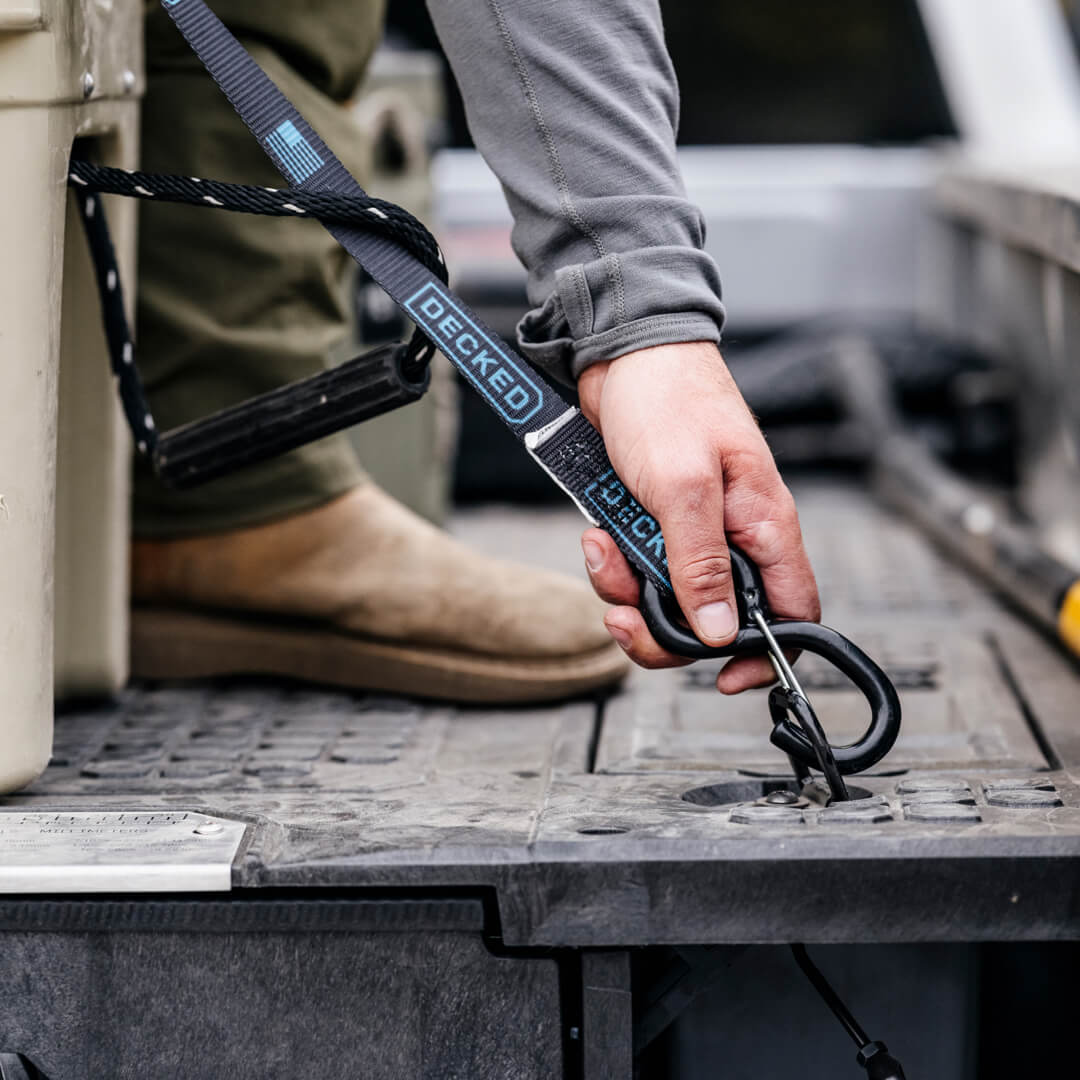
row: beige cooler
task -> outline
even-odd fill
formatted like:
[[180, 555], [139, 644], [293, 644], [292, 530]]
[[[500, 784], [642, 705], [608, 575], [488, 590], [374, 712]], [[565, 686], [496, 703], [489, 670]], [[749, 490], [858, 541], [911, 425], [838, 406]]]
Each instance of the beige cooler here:
[[[29, 783], [46, 766], [51, 750], [54, 687], [62, 695], [100, 694], [119, 687], [126, 678], [127, 624], [128, 447], [108, 369], [97, 299], [80, 226], [72, 213], [66, 186], [67, 160], [75, 138], [92, 139], [98, 161], [133, 168], [137, 152], [137, 106], [142, 80], [141, 0], [0, 0], [0, 357], [0, 794]], [[119, 200], [109, 215], [126, 283], [131, 283], [134, 260], [134, 204]]]
[[[19, 789], [41, 772], [51, 753], [53, 697], [94, 697], [120, 688], [127, 678], [128, 636], [129, 435], [123, 423], [108, 364], [98, 300], [84, 237], [65, 185], [72, 141], [86, 137], [98, 162], [132, 168], [137, 164], [138, 101], [142, 88], [142, 0], [0, 0], [0, 376], [0, 694], [0, 794]], [[424, 403], [380, 419], [354, 436], [365, 460], [386, 489], [436, 521], [446, 506], [453, 438], [453, 384], [444, 366]], [[357, 118], [371, 137], [394, 119], [413, 151], [400, 175], [378, 175], [374, 190], [425, 213], [430, 192], [421, 128], [438, 114], [438, 80], [429, 63], [417, 71], [374, 71]], [[112, 198], [108, 215], [132, 312], [136, 202]]]

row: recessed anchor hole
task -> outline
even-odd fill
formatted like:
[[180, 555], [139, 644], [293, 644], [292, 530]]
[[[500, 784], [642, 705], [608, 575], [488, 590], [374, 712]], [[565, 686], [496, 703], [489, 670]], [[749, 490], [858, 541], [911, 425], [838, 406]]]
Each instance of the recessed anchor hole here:
[[[696, 805], [710, 807], [729, 806], [733, 804], [752, 802], [778, 792], [789, 792], [797, 797], [802, 794], [799, 784], [794, 778], [783, 777], [763, 778], [758, 779], [748, 778], [697, 787], [683, 793], [680, 799]], [[871, 791], [849, 784], [848, 789], [852, 802], [872, 798]]]

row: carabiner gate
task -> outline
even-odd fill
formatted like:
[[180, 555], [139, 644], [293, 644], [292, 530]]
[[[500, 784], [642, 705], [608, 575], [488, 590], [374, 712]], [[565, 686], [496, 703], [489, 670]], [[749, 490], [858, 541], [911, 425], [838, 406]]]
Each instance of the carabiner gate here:
[[[848, 797], [841, 777], [870, 769], [888, 753], [898, 737], [902, 710], [895, 688], [885, 672], [862, 650], [834, 629], [808, 621], [775, 621], [770, 614], [758, 568], [741, 550], [730, 547], [740, 627], [732, 643], [716, 649], [701, 642], [686, 625], [674, 597], [663, 595], [652, 581], [643, 583], [641, 610], [653, 638], [670, 652], [695, 659], [768, 654], [780, 683], [770, 694], [770, 711], [774, 725], [770, 741], [788, 754], [801, 777], [809, 767], [822, 770], [837, 801]], [[810, 651], [829, 661], [861, 691], [871, 708], [871, 721], [864, 735], [847, 746], [832, 746], [827, 740], [785, 654], [785, 649]]]

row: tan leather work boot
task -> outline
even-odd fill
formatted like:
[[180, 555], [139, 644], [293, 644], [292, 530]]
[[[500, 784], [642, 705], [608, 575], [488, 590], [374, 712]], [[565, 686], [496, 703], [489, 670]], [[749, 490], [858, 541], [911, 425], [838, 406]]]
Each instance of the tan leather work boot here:
[[551, 572], [481, 556], [425, 522], [370, 482], [315, 510], [272, 523], [216, 535], [162, 541], [141, 539], [132, 545], [132, 674], [149, 678], [186, 678], [228, 674], [271, 674], [348, 687], [467, 702], [536, 702], [561, 698], [619, 682], [629, 664], [602, 626], [603, 605], [584, 584]]

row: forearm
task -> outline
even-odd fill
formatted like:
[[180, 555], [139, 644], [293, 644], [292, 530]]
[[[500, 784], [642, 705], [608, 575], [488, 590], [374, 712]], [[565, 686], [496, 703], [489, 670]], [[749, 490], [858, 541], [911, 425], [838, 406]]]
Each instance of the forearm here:
[[514, 218], [513, 245], [529, 273], [528, 294], [532, 309], [519, 326], [519, 340], [527, 356], [561, 377], [576, 376], [587, 364], [648, 346], [694, 340], [718, 340], [723, 318], [717, 267], [704, 250], [704, 227], [700, 211], [687, 200], [674, 152], [679, 98], [655, 0], [428, 0], [433, 19], [463, 94], [469, 126], [478, 148], [501, 181]]

